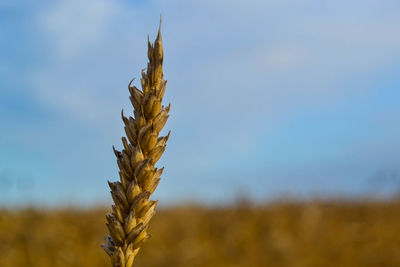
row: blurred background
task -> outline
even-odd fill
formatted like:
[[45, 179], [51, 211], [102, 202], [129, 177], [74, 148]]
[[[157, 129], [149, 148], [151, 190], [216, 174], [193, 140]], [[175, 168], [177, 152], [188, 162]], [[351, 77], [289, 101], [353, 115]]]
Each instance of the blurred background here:
[[139, 255], [139, 266], [400, 266], [400, 214], [398, 197], [400, 186], [400, 2], [392, 0], [374, 1], [268, 0], [172, 1], [112, 0], [0, 0], [0, 266], [108, 266], [108, 259], [99, 246], [106, 231], [104, 215], [111, 203], [107, 180], [118, 179], [117, 164], [111, 147], [122, 148], [120, 139], [124, 134], [119, 112], [132, 113], [128, 95], [128, 83], [134, 77], [139, 78], [147, 62], [147, 35], [154, 41], [161, 13], [165, 57], [164, 74], [168, 82], [164, 103], [173, 105], [164, 131], [172, 130], [167, 149], [157, 165], [166, 167], [162, 179], [153, 197], [161, 202], [151, 230], [153, 236]]

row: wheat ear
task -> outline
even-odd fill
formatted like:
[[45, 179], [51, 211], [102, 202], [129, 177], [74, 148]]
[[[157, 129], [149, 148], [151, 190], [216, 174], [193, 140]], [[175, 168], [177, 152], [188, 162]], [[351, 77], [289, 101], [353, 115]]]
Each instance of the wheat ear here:
[[161, 105], [167, 82], [163, 78], [163, 52], [160, 28], [154, 44], [148, 42], [148, 61], [147, 69], [142, 71], [141, 85], [142, 91], [132, 85], [132, 80], [128, 86], [130, 94], [130, 99], [134, 109], [134, 117], [125, 117], [122, 110], [121, 114], [127, 138], [122, 137], [123, 149], [120, 153], [113, 147], [118, 162], [120, 181], [114, 182], [109, 182], [113, 201], [112, 212], [106, 215], [109, 235], [105, 237], [106, 243], [101, 245], [111, 258], [112, 266], [119, 267], [131, 267], [142, 243], [150, 237], [148, 230], [149, 222], [154, 214], [157, 202], [149, 199], [157, 186], [164, 168], [158, 169], [154, 167], [165, 149], [170, 133], [166, 136], [158, 137], [169, 116], [170, 105], [166, 107]]

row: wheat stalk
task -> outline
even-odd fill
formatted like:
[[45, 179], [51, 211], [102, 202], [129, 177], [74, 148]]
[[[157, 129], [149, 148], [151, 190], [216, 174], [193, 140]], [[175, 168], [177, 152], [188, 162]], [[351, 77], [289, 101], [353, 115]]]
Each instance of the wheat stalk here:
[[106, 215], [109, 236], [105, 236], [106, 244], [101, 245], [111, 258], [112, 266], [119, 267], [131, 267], [142, 243], [151, 236], [148, 232], [149, 222], [155, 212], [157, 201], [148, 199], [157, 187], [164, 168], [158, 169], [153, 167], [165, 150], [170, 131], [167, 136], [159, 137], [159, 133], [165, 124], [169, 116], [170, 105], [166, 107], [161, 105], [167, 82], [163, 78], [163, 52], [161, 36], [161, 23], [154, 45], [148, 40], [148, 61], [147, 70], [142, 71], [141, 85], [142, 91], [132, 85], [133, 79], [129, 84], [130, 99], [134, 108], [134, 117], [125, 117], [122, 110], [121, 114], [127, 138], [121, 137], [124, 149], [120, 152], [113, 147], [118, 162], [120, 181], [114, 182], [109, 182], [113, 201], [112, 212]]

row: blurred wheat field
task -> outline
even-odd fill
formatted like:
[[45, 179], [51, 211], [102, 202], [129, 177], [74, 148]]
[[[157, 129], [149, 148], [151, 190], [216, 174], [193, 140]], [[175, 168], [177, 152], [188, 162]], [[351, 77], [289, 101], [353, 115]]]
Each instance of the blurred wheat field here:
[[[352, 266], [400, 266], [400, 201], [386, 203], [358, 203], [312, 202], [304, 204], [294, 203], [271, 204], [263, 206], [241, 205], [231, 207], [209, 208], [195, 206], [163, 209], [159, 209], [151, 225], [152, 238], [144, 245], [135, 265], [139, 267], [196, 266], [226, 267], [243, 266], [255, 267], [262, 266]], [[0, 266], [12, 267], [22, 266], [55, 267], [62, 266], [109, 267], [109, 258], [99, 246], [106, 231], [104, 213], [104, 209], [82, 211], [78, 210], [40, 210], [29, 209], [20, 211], [1, 210], [0, 215]]]

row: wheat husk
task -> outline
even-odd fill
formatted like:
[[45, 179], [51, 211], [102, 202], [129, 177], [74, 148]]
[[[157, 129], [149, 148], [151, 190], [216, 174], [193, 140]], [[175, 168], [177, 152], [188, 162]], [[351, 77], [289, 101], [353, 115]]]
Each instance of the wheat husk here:
[[158, 202], [150, 199], [160, 180], [161, 175], [164, 168], [156, 168], [155, 164], [164, 152], [170, 133], [163, 137], [158, 136], [169, 116], [170, 104], [166, 108], [161, 104], [167, 82], [163, 78], [163, 51], [160, 26], [159, 31], [154, 43], [148, 42], [148, 60], [147, 69], [142, 71], [141, 85], [142, 90], [132, 85], [133, 79], [129, 84], [130, 99], [134, 109], [134, 116], [127, 118], [121, 111], [126, 137], [122, 137], [123, 150], [119, 151], [113, 147], [119, 169], [120, 180], [115, 182], [109, 182], [113, 201], [112, 212], [106, 215], [109, 234], [105, 238], [105, 242], [102, 246], [111, 259], [112, 267], [129, 267], [133, 266], [135, 258], [143, 243], [150, 238], [149, 229], [149, 223], [154, 214]]

